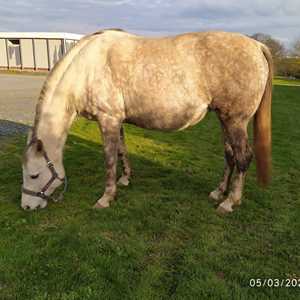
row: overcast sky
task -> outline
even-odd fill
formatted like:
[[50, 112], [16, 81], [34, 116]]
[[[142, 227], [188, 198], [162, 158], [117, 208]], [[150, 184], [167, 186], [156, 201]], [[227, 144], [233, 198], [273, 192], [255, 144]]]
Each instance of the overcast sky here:
[[57, 31], [79, 33], [88, 33], [102, 28], [119, 27], [131, 32], [149, 35], [158, 35], [173, 34], [192, 31], [216, 30], [235, 31], [250, 34], [258, 32], [268, 33], [287, 44], [291, 43], [296, 38], [300, 38], [300, 0], [138, 0], [47, 0], [18, 0], [14, 1], [0, 0], [0, 31]]

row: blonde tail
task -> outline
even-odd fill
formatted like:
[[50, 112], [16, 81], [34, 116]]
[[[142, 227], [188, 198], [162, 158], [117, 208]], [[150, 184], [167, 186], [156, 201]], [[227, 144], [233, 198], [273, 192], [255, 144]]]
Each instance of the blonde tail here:
[[273, 67], [272, 56], [269, 50], [266, 46], [262, 45], [262, 51], [268, 63], [269, 71], [267, 82], [263, 96], [260, 104], [256, 113], [254, 117], [254, 148], [256, 160], [257, 177], [258, 183], [262, 186], [266, 186], [270, 183], [271, 177], [271, 145], [272, 141], [271, 132], [271, 111], [272, 93], [272, 89]]

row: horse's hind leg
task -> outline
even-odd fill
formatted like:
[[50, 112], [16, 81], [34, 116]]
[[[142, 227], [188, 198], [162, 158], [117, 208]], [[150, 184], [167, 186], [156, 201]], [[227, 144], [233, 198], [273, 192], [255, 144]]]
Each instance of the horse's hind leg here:
[[120, 133], [121, 122], [117, 119], [110, 116], [106, 114], [102, 114], [98, 120], [103, 139], [104, 145], [105, 162], [106, 172], [106, 179], [105, 190], [103, 195], [97, 202], [94, 207], [97, 208], [102, 208], [109, 207], [111, 201], [115, 199], [117, 189], [116, 182], [116, 175], [118, 155], [118, 149], [119, 145]]
[[233, 151], [225, 131], [224, 132], [224, 157], [225, 165], [224, 169], [223, 178], [219, 185], [215, 190], [210, 193], [209, 197], [215, 201], [218, 202], [222, 200], [224, 196], [228, 191], [230, 184], [230, 182], [235, 165]]
[[233, 207], [241, 204], [241, 200], [246, 172], [251, 162], [252, 158], [252, 151], [249, 145], [248, 141], [247, 128], [248, 122], [243, 121], [242, 123], [234, 122], [234, 125], [229, 124], [225, 124], [226, 128], [226, 134], [228, 135], [228, 139], [233, 151], [234, 160], [236, 168], [236, 175], [233, 181], [231, 190], [226, 198], [217, 208], [217, 212], [222, 214], [234, 211], [233, 210]]
[[127, 186], [129, 183], [129, 181], [131, 173], [131, 169], [128, 157], [127, 152], [125, 141], [124, 130], [122, 126], [120, 130], [120, 135], [118, 151], [118, 155], [122, 162], [122, 174], [118, 181], [118, 184], [121, 185]]

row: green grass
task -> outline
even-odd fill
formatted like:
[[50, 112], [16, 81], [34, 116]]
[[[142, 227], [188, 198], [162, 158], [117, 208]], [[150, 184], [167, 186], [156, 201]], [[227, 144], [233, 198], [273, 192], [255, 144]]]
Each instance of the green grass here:
[[69, 178], [69, 189], [62, 203], [51, 203], [47, 209], [28, 213], [20, 209], [21, 166], [20, 161], [26, 137], [17, 137], [0, 145], [0, 299], [28, 299], [32, 300], [49, 299], [65, 300], [82, 299], [289, 299], [299, 299], [300, 288], [249, 288], [249, 278], [300, 278], [300, 203], [300, 139], [300, 87], [276, 85], [274, 90], [273, 111], [273, 181], [268, 190], [261, 190], [256, 184], [254, 163], [249, 171], [242, 206], [232, 214], [225, 217], [218, 217], [208, 198], [209, 192], [216, 187], [222, 173], [223, 155], [219, 125], [214, 114], [210, 113], [199, 125], [185, 131], [170, 134], [140, 129], [126, 125], [127, 142], [134, 173], [130, 187], [119, 189], [117, 200], [110, 209], [96, 211], [91, 208], [103, 191], [104, 182], [103, 153], [96, 124], [80, 119], [73, 127], [67, 143], [65, 154], [65, 165]]
[[275, 85], [279, 85], [292, 86], [300, 86], [300, 79], [287, 79], [286, 77], [278, 76], [276, 77], [275, 77], [273, 82], [274, 82]]

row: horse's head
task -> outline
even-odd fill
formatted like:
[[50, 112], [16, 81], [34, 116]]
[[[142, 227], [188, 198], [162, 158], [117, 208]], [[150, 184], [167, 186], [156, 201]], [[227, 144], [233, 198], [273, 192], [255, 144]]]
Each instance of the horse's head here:
[[64, 169], [62, 163], [58, 161], [51, 161], [45, 148], [43, 143], [40, 139], [34, 138], [32, 139], [29, 133], [28, 140], [23, 159], [23, 180], [21, 206], [26, 210], [31, 210], [39, 208], [43, 208], [47, 206], [47, 201], [52, 198], [50, 196], [55, 190], [59, 186], [64, 182], [66, 190], [66, 180], [64, 176]]

